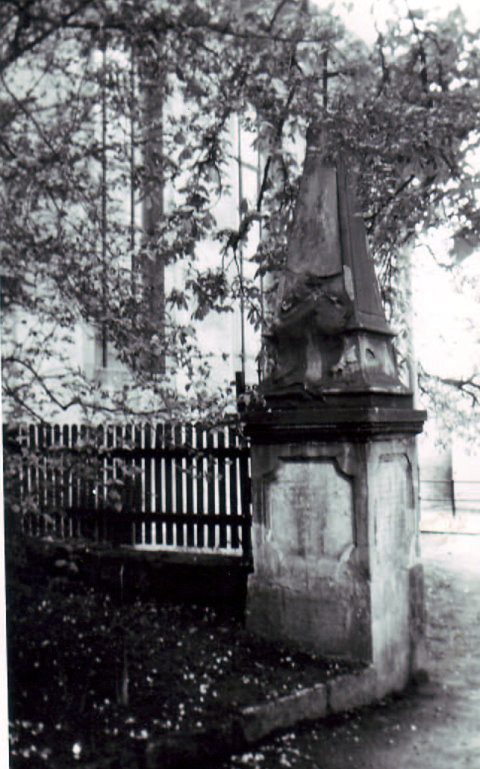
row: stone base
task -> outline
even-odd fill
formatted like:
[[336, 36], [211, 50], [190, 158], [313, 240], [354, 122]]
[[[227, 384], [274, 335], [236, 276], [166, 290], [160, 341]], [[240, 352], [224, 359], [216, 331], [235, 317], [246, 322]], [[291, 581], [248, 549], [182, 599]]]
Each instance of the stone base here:
[[362, 660], [369, 659], [371, 655], [369, 636], [365, 631], [365, 622], [368, 616], [368, 592], [360, 585], [357, 596], [353, 594], [356, 587], [353, 580], [344, 579], [340, 584], [332, 579], [317, 580], [312, 596], [299, 589], [294, 590], [272, 583], [266, 584], [253, 577], [249, 584], [247, 616], [247, 627], [260, 635], [281, 642], [287, 642], [293, 647], [324, 655]]
[[395, 435], [359, 440], [305, 440], [292, 430], [292, 441], [273, 445], [264, 441], [253, 446], [252, 467], [254, 521], [252, 533], [254, 573], [249, 576], [247, 603], [247, 627], [260, 635], [323, 655], [344, 657], [373, 665], [380, 693], [404, 687], [413, 671], [423, 665], [423, 584], [419, 553], [416, 450], [414, 437]]

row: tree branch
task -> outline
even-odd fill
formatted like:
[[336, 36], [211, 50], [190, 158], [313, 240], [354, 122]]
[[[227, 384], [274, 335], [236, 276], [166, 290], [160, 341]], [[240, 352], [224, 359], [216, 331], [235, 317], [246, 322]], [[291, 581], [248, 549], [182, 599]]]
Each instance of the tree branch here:
[[[172, 409], [167, 405], [162, 409], [155, 409], [139, 410], [130, 408], [122, 402], [115, 406], [109, 406], [103, 403], [89, 402], [77, 395], [68, 401], [62, 401], [46, 383], [44, 377], [41, 376], [30, 363], [15, 356], [9, 356], [4, 359], [3, 364], [17, 364], [22, 366], [31, 373], [34, 381], [37, 381], [45, 393], [52, 403], [63, 411], [67, 411], [70, 408], [77, 405], [87, 410], [112, 414], [127, 414], [132, 416], [145, 417], [154, 416], [160, 413], [170, 413]], [[46, 422], [25, 400], [18, 395], [18, 392], [4, 383], [4, 390], [5, 394], [12, 398], [15, 402], [42, 422]]]
[[480, 405], [480, 374], [474, 374], [471, 376], [464, 379], [453, 377], [444, 377], [427, 372], [423, 367], [420, 367], [422, 374], [429, 379], [434, 380], [449, 387], [453, 388], [472, 399], [472, 405]]
[[414, 33], [417, 39], [419, 56], [421, 65], [420, 76], [423, 91], [428, 94], [428, 78], [427, 57], [424, 42], [421, 36], [420, 31], [415, 21], [415, 18], [411, 9], [409, 8], [407, 2], [408, 16], [411, 22]]
[[377, 98], [381, 95], [385, 87], [390, 79], [390, 70], [387, 63], [383, 47], [383, 35], [378, 31], [377, 43], [382, 71], [382, 78], [377, 90], [376, 94]]
[[0, 62], [0, 73], [2, 73], [13, 63], [27, 53], [35, 49], [43, 42], [56, 32], [69, 26], [69, 20], [74, 17], [89, 6], [93, 4], [92, 0], [81, 0], [76, 6], [67, 13], [60, 14], [56, 20], [48, 19], [50, 25], [27, 43], [21, 44], [21, 39], [22, 33], [30, 27], [33, 17], [31, 13], [25, 13], [25, 5], [18, 9], [18, 22], [13, 39], [8, 47], [5, 57]]
[[394, 199], [400, 195], [413, 180], [415, 178], [415, 174], [412, 174], [398, 186], [391, 195], [389, 195], [385, 201], [370, 215], [363, 217], [370, 222], [370, 226], [373, 227], [376, 220], [379, 215]]

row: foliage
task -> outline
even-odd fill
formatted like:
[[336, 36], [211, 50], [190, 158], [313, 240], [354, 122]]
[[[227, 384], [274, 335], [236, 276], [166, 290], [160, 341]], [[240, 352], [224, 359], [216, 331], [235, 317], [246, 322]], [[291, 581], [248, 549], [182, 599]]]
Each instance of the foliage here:
[[[61, 412], [78, 406], [90, 417], [96, 412], [156, 414], [217, 413], [224, 407], [218, 393], [207, 395], [208, 361], [203, 360], [192, 320], [231, 309], [241, 298], [250, 319], [260, 327], [263, 320], [258, 278], [281, 263], [296, 192], [305, 130], [313, 120], [325, 128], [331, 155], [345, 154], [358, 177], [357, 192], [388, 303], [398, 291], [402, 247], [423, 229], [448, 220], [460, 238], [476, 244], [479, 233], [476, 171], [469, 166], [470, 153], [478, 143], [479, 49], [459, 10], [436, 22], [410, 11], [405, 18], [392, 18], [371, 49], [348, 33], [332, 12], [309, 11], [301, 0], [271, 0], [265, 3], [189, 0], [173, 3], [162, 0], [70, 0], [61, 3], [32, 0], [25, 4], [7, 0], [0, 9], [2, 32], [1, 217], [6, 338], [13, 308], [26, 313], [23, 333], [5, 347], [4, 392], [13, 413], [41, 416], [52, 403]], [[230, 192], [231, 122], [236, 115], [261, 154], [261, 180], [256, 198], [241, 200], [239, 227], [225, 228], [212, 203]], [[78, 322], [94, 326], [131, 373], [127, 384], [113, 393], [71, 363], [71, 344]], [[240, 251], [259, 224], [263, 236], [252, 258], [258, 277], [252, 281], [239, 273]], [[184, 282], [165, 293], [164, 270], [180, 261]], [[212, 256], [206, 269], [198, 260], [199, 247], [206, 243]], [[178, 390], [173, 375], [185, 370], [189, 389]], [[130, 195], [135, 204], [129, 212], [126, 198]], [[161, 191], [169, 191], [168, 207]]]
[[430, 373], [420, 365], [418, 381], [422, 402], [436, 420], [432, 433], [438, 443], [451, 448], [452, 435], [458, 437], [469, 452], [471, 448], [478, 446], [478, 422], [476, 418], [480, 404], [480, 375], [476, 373], [462, 377], [448, 377]]

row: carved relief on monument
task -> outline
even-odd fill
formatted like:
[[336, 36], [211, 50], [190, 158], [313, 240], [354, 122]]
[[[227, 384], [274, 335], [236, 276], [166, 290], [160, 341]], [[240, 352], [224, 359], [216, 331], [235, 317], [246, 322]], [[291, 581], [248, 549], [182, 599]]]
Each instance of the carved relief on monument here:
[[337, 560], [354, 544], [353, 525], [353, 501], [352, 480], [339, 472], [334, 460], [306, 460], [296, 459], [281, 462], [277, 468], [275, 484], [268, 484], [266, 488], [267, 528], [267, 538], [271, 545], [286, 556], [298, 556], [306, 559], [324, 557]]
[[327, 377], [333, 367], [340, 359], [344, 350], [344, 341], [341, 335], [346, 328], [352, 311], [352, 303], [338, 278], [323, 278], [305, 273], [298, 275], [293, 274], [284, 279], [282, 299], [275, 318], [266, 337], [271, 349], [271, 356], [275, 363], [271, 381], [284, 387], [308, 383], [315, 385]]

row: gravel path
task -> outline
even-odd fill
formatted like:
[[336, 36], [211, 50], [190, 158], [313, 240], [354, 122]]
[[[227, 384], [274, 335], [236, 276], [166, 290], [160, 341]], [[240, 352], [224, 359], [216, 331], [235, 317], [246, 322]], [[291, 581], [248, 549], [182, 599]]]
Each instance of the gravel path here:
[[226, 763], [222, 769], [277, 769], [284, 766], [299, 769], [389, 769], [480, 769], [480, 536], [460, 534], [423, 534], [422, 542], [427, 591], [429, 668], [430, 679], [402, 696], [387, 700], [376, 706], [312, 725], [304, 725]]

